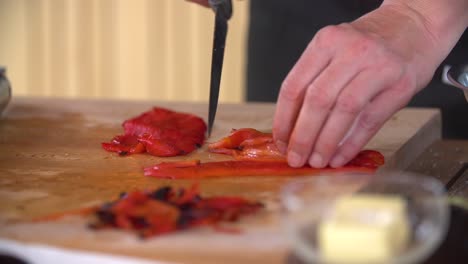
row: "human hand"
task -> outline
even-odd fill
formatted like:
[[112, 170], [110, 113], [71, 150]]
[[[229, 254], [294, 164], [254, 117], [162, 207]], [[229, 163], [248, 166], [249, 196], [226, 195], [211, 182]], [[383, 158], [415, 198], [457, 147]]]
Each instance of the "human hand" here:
[[394, 113], [406, 105], [415, 93], [428, 83], [440, 61], [440, 54], [432, 51], [437, 45], [435, 37], [427, 29], [425, 23], [415, 11], [403, 5], [385, 5], [353, 22], [324, 28], [317, 33], [283, 83], [279, 94], [273, 127], [273, 135], [278, 148], [287, 155], [289, 166], [300, 167], [307, 163], [314, 167], [321, 168], [326, 166], [339, 167], [345, 164], [356, 155]]

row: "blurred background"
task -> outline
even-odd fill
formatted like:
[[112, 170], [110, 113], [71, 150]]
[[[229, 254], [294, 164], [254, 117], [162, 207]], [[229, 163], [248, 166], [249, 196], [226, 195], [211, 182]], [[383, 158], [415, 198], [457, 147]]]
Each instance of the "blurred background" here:
[[[0, 65], [7, 66], [7, 74], [12, 84], [14, 96], [49, 96], [73, 98], [107, 98], [187, 101], [208, 101], [213, 27], [214, 16], [211, 10], [182, 0], [0, 0]], [[243, 102], [245, 92], [245, 59], [248, 16], [248, 1], [234, 1], [234, 15], [230, 22], [230, 31], [228, 36], [220, 98], [221, 102]]]

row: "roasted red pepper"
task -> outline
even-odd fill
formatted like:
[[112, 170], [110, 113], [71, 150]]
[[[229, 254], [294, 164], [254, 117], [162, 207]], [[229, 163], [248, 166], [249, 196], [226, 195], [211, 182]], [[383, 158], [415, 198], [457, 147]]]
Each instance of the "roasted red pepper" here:
[[273, 141], [271, 133], [264, 133], [251, 128], [242, 128], [244, 129], [233, 130], [229, 136], [208, 145], [208, 150], [214, 153], [225, 154], [233, 156], [237, 160], [245, 160], [268, 161], [284, 161], [285, 159], [283, 155], [279, 151]]
[[210, 152], [225, 154], [233, 156], [235, 160], [231, 161], [212, 162], [202, 163], [197, 160], [165, 163], [161, 163], [144, 170], [146, 176], [151, 176], [161, 178], [200, 178], [234, 176], [261, 176], [276, 175], [280, 176], [295, 175], [310, 175], [322, 173], [345, 172], [373, 172], [375, 169], [384, 164], [384, 158], [382, 154], [376, 151], [370, 150], [366, 150], [362, 151], [344, 167], [336, 169], [329, 168], [321, 169], [312, 168], [307, 165], [301, 168], [293, 168], [288, 165], [285, 157], [279, 151], [274, 144], [271, 133], [263, 133], [253, 129], [249, 128], [245, 129], [233, 130], [229, 136], [211, 144], [208, 147]]
[[[216, 142], [209, 144], [208, 148], [210, 152], [232, 155], [236, 160], [271, 161], [287, 161], [284, 155], [280, 153], [273, 141], [272, 134], [270, 133], [263, 133], [254, 129], [248, 128], [244, 128], [242, 129], [233, 129], [230, 135]], [[382, 154], [376, 151], [370, 150], [363, 150], [352, 160], [346, 166], [351, 166], [372, 168], [376, 168], [384, 164], [384, 158]]]
[[102, 143], [102, 147], [108, 151], [117, 152], [122, 155], [147, 152], [152, 155], [163, 157], [182, 155], [188, 154], [204, 143], [206, 127], [205, 122], [201, 118], [191, 114], [177, 112], [162, 108], [157, 107], [136, 117], [128, 120], [123, 123], [125, 134], [116, 137], [109, 143]]
[[216, 142], [209, 144], [208, 148], [212, 152], [231, 155], [238, 150], [241, 144], [245, 141], [249, 139], [253, 139], [261, 137], [271, 137], [271, 134], [261, 132], [251, 128], [244, 128], [242, 129], [233, 129], [228, 137], [223, 138]]
[[242, 216], [254, 213], [263, 207], [262, 203], [252, 202], [240, 197], [227, 197], [223, 196], [203, 198], [199, 193], [198, 185], [194, 184], [190, 188], [177, 190], [171, 187], [163, 187], [151, 192], [136, 191], [121, 194], [119, 199], [101, 206], [82, 209], [41, 218], [36, 221], [45, 221], [56, 220], [68, 215], [95, 216], [95, 220], [89, 225], [92, 229], [97, 230], [110, 228], [121, 229], [136, 232], [140, 237], [145, 238], [200, 226], [210, 226], [217, 230], [225, 230], [220, 224], [227, 221], [230, 222], [236, 221]]
[[187, 166], [188, 162], [184, 161], [181, 166], [177, 166], [178, 162], [172, 162], [168, 167], [168, 163], [162, 164], [158, 164], [152, 167], [145, 168], [144, 175], [160, 178], [183, 179], [194, 179], [233, 176], [237, 177], [244, 176], [270, 176], [275, 175], [279, 176], [312, 175], [323, 173], [348, 172], [373, 172], [379, 166], [383, 164], [383, 157], [380, 153], [369, 150], [361, 152], [358, 156], [360, 160], [353, 160], [344, 167], [335, 169], [331, 168], [317, 169], [307, 165], [300, 168], [295, 168], [291, 167], [284, 161], [270, 161], [238, 160], [200, 163], [199, 161], [194, 161], [192, 166]]

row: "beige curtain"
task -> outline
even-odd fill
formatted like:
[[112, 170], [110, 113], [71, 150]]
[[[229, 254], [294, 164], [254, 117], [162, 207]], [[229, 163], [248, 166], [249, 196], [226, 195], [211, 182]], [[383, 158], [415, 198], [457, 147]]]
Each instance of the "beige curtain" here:
[[[75, 97], [146, 99], [184, 101], [208, 101], [208, 95], [213, 26], [213, 15], [211, 10], [189, 3], [184, 0], [0, 0], [0, 65], [6, 65], [15, 95], [27, 95]], [[246, 29], [248, 21], [248, 1], [234, 1], [234, 15], [230, 23], [220, 100], [224, 102], [241, 102], [244, 96]]]

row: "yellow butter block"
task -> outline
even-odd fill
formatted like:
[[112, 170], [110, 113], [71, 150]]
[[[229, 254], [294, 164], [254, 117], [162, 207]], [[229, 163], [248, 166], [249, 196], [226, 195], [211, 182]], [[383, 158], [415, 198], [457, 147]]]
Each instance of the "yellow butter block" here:
[[375, 263], [384, 262], [394, 256], [407, 245], [409, 237], [409, 226], [406, 214], [406, 201], [400, 197], [361, 194], [349, 197], [345, 197], [340, 199], [336, 202], [334, 215], [319, 226], [318, 234], [320, 250], [322, 256], [327, 262], [340, 263]]

